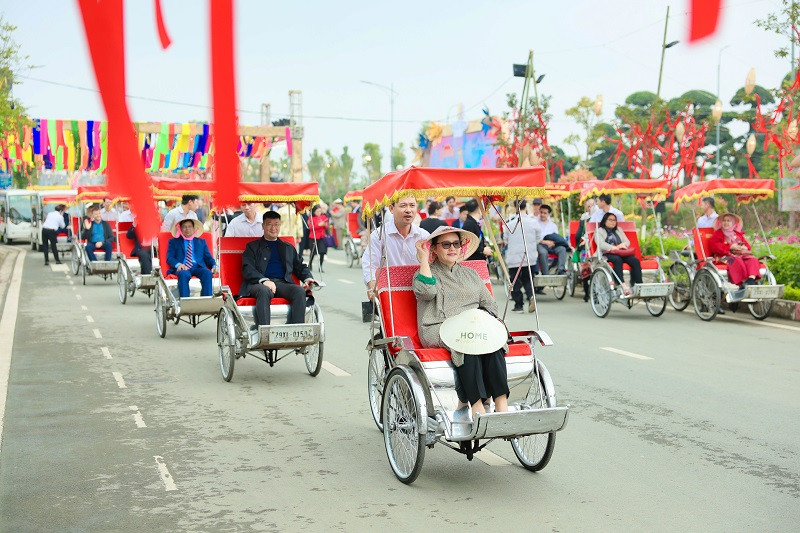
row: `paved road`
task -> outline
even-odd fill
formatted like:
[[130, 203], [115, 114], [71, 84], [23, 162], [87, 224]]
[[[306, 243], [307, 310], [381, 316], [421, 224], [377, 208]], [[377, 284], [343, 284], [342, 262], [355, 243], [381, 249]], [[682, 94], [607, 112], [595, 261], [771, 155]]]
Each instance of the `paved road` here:
[[[0, 531], [169, 531], [406, 530], [499, 527], [507, 531], [666, 530], [795, 530], [800, 519], [800, 424], [796, 423], [800, 406], [800, 328], [789, 322], [757, 323], [748, 316], [725, 316], [707, 325], [687, 311], [651, 318], [642, 305], [629, 310], [618, 306], [602, 321], [578, 297], [559, 302], [549, 295], [540, 301], [541, 324], [557, 345], [539, 352], [555, 379], [560, 402], [573, 406], [569, 425], [558, 437], [553, 459], [546, 469], [534, 475], [518, 465], [508, 442], [493, 442], [486, 462], [466, 458], [441, 446], [427, 451], [422, 475], [411, 487], [395, 481], [387, 462], [382, 438], [371, 420], [366, 401], [366, 326], [360, 322], [361, 273], [343, 266], [342, 255], [335, 251], [323, 277], [329, 286], [319, 294], [328, 332], [324, 358], [333, 365], [312, 379], [299, 358], [290, 358], [273, 367], [249, 358], [237, 361], [233, 382], [223, 383], [217, 365], [214, 324], [170, 326], [166, 340], [157, 338], [152, 303], [142, 293], [120, 306], [114, 282], [90, 278], [84, 288], [78, 279], [43, 267], [40, 254], [28, 254], [24, 264], [0, 457]], [[510, 328], [531, 327], [532, 315], [510, 315]]]

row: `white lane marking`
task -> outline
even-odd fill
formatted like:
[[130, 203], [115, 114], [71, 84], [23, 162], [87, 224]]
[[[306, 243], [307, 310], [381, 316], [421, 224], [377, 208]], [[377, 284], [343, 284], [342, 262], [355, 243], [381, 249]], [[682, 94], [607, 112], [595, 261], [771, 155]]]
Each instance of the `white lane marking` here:
[[629, 357], [636, 359], [645, 360], [651, 360], [654, 358], [646, 356], [626, 351], [611, 347], [600, 347], [600, 349], [621, 355]]
[[343, 279], [337, 279], [337, 281], [347, 284], [354, 284], [354, 282], [349, 280]]
[[781, 324], [773, 323], [765, 321], [761, 321], [725, 316], [717, 316], [724, 321], [732, 321], [746, 323], [748, 324], [764, 326], [795, 331], [800, 331], [800, 327], [792, 326]]
[[84, 311], [88, 311], [88, 307], [84, 305], [81, 305], [81, 309]]
[[155, 461], [156, 461], [161, 479], [165, 486], [166, 491], [174, 491], [178, 490], [173, 478], [168, 469], [164, 461], [162, 456], [154, 456]]
[[6, 295], [6, 300], [0, 320], [0, 339], [7, 339], [0, 343], [0, 446], [2, 442], [3, 424], [7, 395], [14, 336], [17, 318], [22, 273], [26, 251], [22, 249], [18, 254], [12, 272]]
[[335, 376], [340, 377], [346, 377], [351, 375], [349, 373], [339, 368], [332, 364], [327, 361], [322, 361], [322, 368], [330, 373]]
[[331, 257], [327, 257], [325, 261], [333, 264], [342, 265], [342, 266], [346, 265], [346, 262], [344, 261], [339, 260], [330, 258]]
[[55, 272], [64, 272], [68, 271], [68, 266], [64, 264], [51, 264], [50, 266], [52, 271]]
[[507, 466], [511, 464], [510, 462], [503, 458], [484, 448], [484, 449], [474, 454], [474, 458], [475, 457], [479, 459], [486, 464], [492, 466]]
[[67, 280], [71, 279], [71, 277], [69, 273], [66, 274], [66, 279], [69, 279]]
[[77, 300], [82, 300], [82, 296], [78, 294], [75, 295]]
[[73, 286], [71, 287], [73, 291], [76, 291], [77, 289], [77, 287]]
[[102, 336], [99, 329], [94, 329], [92, 330], [95, 337], [99, 339], [103, 337]]
[[124, 389], [122, 388], [127, 388], [125, 382], [121, 373], [119, 372], [112, 372], [112, 374], [117, 383], [119, 388]]
[[86, 315], [87, 322], [92, 323], [94, 323], [94, 320], [92, 316], [90, 315]]
[[103, 346], [102, 348], [101, 346], [101, 352], [103, 353], [104, 357], [108, 359], [112, 359], [112, 357], [111, 355], [108, 347]]
[[143, 419], [142, 415], [137, 406], [129, 406], [130, 410], [134, 411], [133, 418], [134, 416], [135, 423], [138, 428], [145, 428], [147, 427]]
[[74, 285], [74, 281], [70, 280], [68, 280], [68, 282], [70, 285]]

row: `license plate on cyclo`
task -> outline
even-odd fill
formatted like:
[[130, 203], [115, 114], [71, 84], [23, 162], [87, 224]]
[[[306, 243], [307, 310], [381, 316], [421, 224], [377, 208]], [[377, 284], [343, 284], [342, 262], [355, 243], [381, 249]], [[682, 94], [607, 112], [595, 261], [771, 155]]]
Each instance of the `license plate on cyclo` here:
[[660, 286], [652, 286], [648, 287], [644, 286], [640, 288], [639, 297], [645, 297], [664, 296], [665, 294], [664, 288]]
[[295, 326], [288, 325], [278, 328], [274, 328], [269, 331], [269, 343], [285, 343], [289, 344], [297, 342], [307, 342], [314, 339], [314, 328], [310, 326], [299, 325]]

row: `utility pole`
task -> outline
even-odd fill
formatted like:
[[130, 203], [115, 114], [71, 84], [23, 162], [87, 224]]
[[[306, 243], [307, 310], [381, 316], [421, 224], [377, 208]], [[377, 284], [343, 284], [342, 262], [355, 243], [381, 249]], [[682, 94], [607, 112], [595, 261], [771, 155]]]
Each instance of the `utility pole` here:
[[657, 90], [657, 97], [660, 98], [660, 92], [661, 86], [664, 61], [665, 51], [667, 47], [666, 39], [669, 16], [670, 7], [667, 5], [666, 17], [663, 36], [661, 57]]

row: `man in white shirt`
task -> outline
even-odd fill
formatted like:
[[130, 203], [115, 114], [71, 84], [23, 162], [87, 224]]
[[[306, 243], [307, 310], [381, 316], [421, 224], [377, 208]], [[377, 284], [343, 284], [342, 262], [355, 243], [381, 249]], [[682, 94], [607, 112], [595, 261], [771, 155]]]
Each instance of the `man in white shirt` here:
[[542, 237], [537, 246], [539, 258], [539, 269], [541, 273], [547, 275], [549, 272], [549, 265], [548, 254], [552, 253], [557, 256], [557, 274], [561, 275], [566, 273], [566, 262], [569, 249], [568, 244], [564, 238], [558, 234], [558, 229], [556, 225], [551, 219], [552, 208], [548, 205], [544, 204], [539, 207], [539, 216], [538, 220]]
[[199, 196], [191, 194], [186, 194], [182, 196], [181, 205], [176, 207], [167, 213], [163, 220], [161, 230], [164, 232], [171, 232], [173, 227], [177, 222], [188, 218], [197, 220], [198, 218], [195, 212], [197, 208], [197, 202]]
[[259, 238], [264, 236], [263, 226], [258, 211], [257, 204], [251, 203], [241, 203], [241, 209], [242, 213], [230, 221], [227, 225], [224, 237], [252, 237]]
[[118, 222], [122, 223], [129, 222], [133, 222], [134, 217], [131, 211], [127, 202], [120, 202], [120, 206], [122, 211], [119, 215]]
[[697, 228], [714, 228], [714, 221], [717, 219], [718, 215], [715, 210], [715, 200], [711, 197], [706, 197], [701, 200], [701, 207], [703, 215], [698, 218], [697, 223]]
[[49, 265], [49, 247], [51, 245], [56, 264], [62, 264], [59, 257], [57, 246], [57, 235], [59, 230], [66, 227], [63, 213], [66, 207], [64, 204], [58, 204], [54, 211], [48, 214], [42, 226], [42, 238], [43, 250], [45, 261], [45, 266]]
[[[392, 216], [384, 216], [384, 226], [375, 230], [371, 234], [369, 244], [362, 257], [362, 270], [363, 280], [368, 289], [367, 294], [370, 299], [374, 296], [378, 268], [382, 266], [413, 265], [418, 263], [416, 256], [416, 242], [429, 236], [428, 232], [413, 224], [414, 219], [417, 213], [417, 200], [412, 196], [400, 197], [390, 208]], [[386, 258], [385, 263], [381, 263], [385, 238]]]
[[103, 201], [103, 206], [101, 210], [101, 219], [108, 222], [113, 222], [117, 220], [118, 216], [118, 212], [113, 207], [111, 199], [106, 197]]
[[460, 210], [455, 206], [456, 200], [454, 196], [448, 196], [445, 201], [445, 207], [442, 213], [441, 218], [445, 220], [454, 219], [458, 219]]
[[611, 206], [611, 196], [608, 194], [601, 194], [597, 200], [597, 205], [598, 209], [593, 213], [589, 219], [589, 222], [600, 222], [605, 214], [609, 212], [613, 213], [616, 217], [618, 222], [624, 222], [624, 214], [618, 209]]

